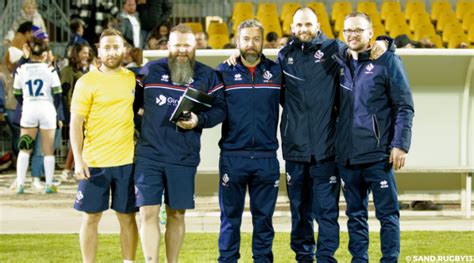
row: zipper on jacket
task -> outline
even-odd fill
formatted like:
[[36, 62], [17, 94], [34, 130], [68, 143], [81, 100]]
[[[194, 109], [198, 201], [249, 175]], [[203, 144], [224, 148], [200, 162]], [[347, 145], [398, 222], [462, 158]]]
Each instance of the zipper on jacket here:
[[[253, 107], [252, 114], [252, 123], [253, 127], [252, 138], [252, 149], [254, 148], [255, 142], [256, 121], [255, 118], [255, 108], [254, 104], [256, 103], [252, 103], [252, 109]], [[252, 98], [255, 99], [255, 77], [254, 77], [256, 73], [257, 67], [255, 67], [254, 72], [253, 74], [249, 72], [251, 76], [252, 80]]]
[[372, 114], [372, 127], [374, 135], [377, 141], [377, 147], [381, 146], [380, 145], [380, 132], [379, 127], [376, 116], [375, 114]]

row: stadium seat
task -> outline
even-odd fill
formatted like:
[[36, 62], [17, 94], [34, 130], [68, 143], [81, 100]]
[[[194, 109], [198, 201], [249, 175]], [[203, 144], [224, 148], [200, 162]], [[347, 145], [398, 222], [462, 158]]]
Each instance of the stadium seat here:
[[455, 14], [452, 12], [450, 13], [445, 13], [441, 15], [438, 19], [436, 26], [436, 30], [439, 32], [442, 32], [445, 25], [456, 22], [458, 22], [458, 21]]
[[381, 17], [382, 21], [385, 21], [386, 19], [391, 13], [402, 12], [400, 2], [383, 2], [381, 8]]
[[292, 22], [293, 14], [288, 13], [283, 20], [282, 27], [283, 34], [291, 35], [291, 26]]
[[428, 24], [422, 24], [417, 26], [414, 31], [414, 38], [412, 38], [416, 41], [419, 41], [424, 37], [427, 35], [435, 35], [436, 33], [434, 26], [430, 23]]
[[437, 0], [433, 2], [431, 6], [431, 18], [433, 21], [437, 21], [439, 16], [444, 13], [449, 12], [452, 10], [451, 7], [449, 0]]
[[473, 12], [474, 8], [474, 1], [470, 0], [466, 0], [462, 1], [458, 1], [456, 5], [456, 17], [460, 20], [462, 19], [465, 13], [468, 13]]
[[307, 3], [306, 6], [314, 10], [318, 16], [325, 12], [326, 16], [328, 16], [326, 8], [323, 2], [309, 2], [311, 3]]
[[229, 43], [229, 36], [226, 34], [211, 34], [213, 35], [209, 35], [208, 44], [210, 46], [214, 49], [221, 49], [223, 48], [225, 44]]
[[221, 23], [211, 22], [208, 27], [207, 30], [207, 32], [209, 35], [214, 34], [229, 34], [227, 24], [225, 23]]
[[192, 29], [193, 33], [204, 32], [202, 24], [198, 22], [189, 22], [185, 23], [187, 25]]
[[474, 45], [474, 24], [472, 24], [469, 29], [468, 32], [468, 40], [472, 46], [473, 43]]
[[372, 24], [375, 25], [381, 25], [383, 26], [382, 20], [379, 14], [377, 13], [371, 13], [367, 15], [371, 16], [370, 17], [372, 21]]
[[386, 35], [385, 27], [381, 24], [379, 25], [373, 25], [374, 36], [373, 39], [377, 38], [377, 37], [382, 35]]
[[321, 23], [320, 26], [320, 30], [329, 38], [333, 39], [335, 37], [333, 32], [332, 28], [329, 23]]
[[403, 24], [401, 25], [406, 25], [406, 21], [405, 16], [402, 12], [398, 13], [394, 12], [387, 17], [385, 21], [385, 27], [386, 31], [390, 32], [393, 26]]
[[465, 13], [462, 20], [462, 25], [463, 29], [467, 32], [469, 30], [470, 26], [474, 24], [474, 12], [472, 13]]
[[359, 12], [362, 12], [367, 14], [378, 13], [377, 6], [375, 2], [364, 1], [362, 2], [358, 2], [357, 7], [357, 9], [355, 9]]
[[337, 17], [335, 19], [334, 24], [334, 28], [333, 28], [335, 33], [337, 34], [343, 30], [344, 24], [344, 19], [346, 15], [347, 14], [341, 13], [339, 13]]
[[234, 18], [243, 15], [241, 14], [246, 14], [252, 17], [254, 16], [254, 7], [252, 3], [250, 2], [235, 2], [233, 5], [232, 21]]
[[417, 12], [424, 11], [426, 12], [425, 5], [424, 1], [416, 0], [407, 0], [407, 2], [405, 8], [405, 16], [407, 20], [411, 17], [410, 16], [413, 12]]
[[443, 42], [448, 43], [452, 36], [458, 35], [460, 34], [464, 34], [464, 30], [462, 29], [462, 25], [458, 22], [454, 22], [444, 26], [444, 29], [442, 34], [442, 38]]
[[279, 17], [278, 14], [277, 7], [276, 3], [258, 3], [257, 18], [258, 16], [260, 20], [260, 17], [269, 16], [274, 16]]
[[466, 34], [462, 33], [463, 34], [459, 34], [453, 35], [451, 36], [448, 42], [448, 48], [458, 48], [460, 44], [465, 43], [463, 44], [469, 45], [469, 42], [468, 37]]
[[232, 19], [232, 31], [235, 33], [240, 23], [248, 19], [250, 19], [254, 18], [253, 14], [249, 13], [238, 13], [240, 14], [236, 14]]
[[344, 16], [352, 12], [352, 2], [344, 1], [337, 1], [333, 3], [332, 8], [331, 15], [331, 19], [332, 21], [336, 21], [337, 18], [341, 16], [341, 14]]
[[285, 21], [284, 20], [288, 13], [289, 14], [293, 15], [297, 9], [301, 7], [301, 5], [300, 3], [292, 2], [287, 2], [282, 5], [281, 15], [280, 17], [281, 21]]
[[394, 38], [400, 35], [406, 34], [410, 39], [413, 39], [413, 35], [410, 30], [407, 24], [399, 24], [397, 25], [392, 26], [390, 31], [389, 34], [390, 37]]
[[413, 32], [415, 29], [417, 25], [431, 23], [430, 16], [427, 12], [423, 12], [415, 12], [411, 14], [409, 22], [410, 30]]

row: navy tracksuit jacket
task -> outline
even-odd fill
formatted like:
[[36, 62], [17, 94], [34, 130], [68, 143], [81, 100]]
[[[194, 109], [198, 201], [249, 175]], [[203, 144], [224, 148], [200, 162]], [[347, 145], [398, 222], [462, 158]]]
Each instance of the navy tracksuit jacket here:
[[219, 197], [221, 212], [221, 227], [219, 239], [219, 262], [236, 262], [240, 257], [239, 251], [240, 243], [240, 229], [242, 214], [244, 209], [246, 188], [249, 187], [250, 203], [250, 209], [254, 228], [252, 244], [253, 258], [255, 262], [273, 262], [272, 245], [274, 234], [272, 219], [278, 193], [279, 179], [279, 166], [276, 154], [278, 143], [276, 135], [278, 122], [281, 81], [281, 70], [279, 65], [262, 56], [261, 61], [255, 68], [253, 77], [248, 68], [244, 66], [239, 58], [237, 65], [219, 64], [218, 70], [225, 87], [225, 95], [227, 117], [222, 125], [222, 137], [219, 143], [221, 149]]
[[[141, 135], [137, 147], [136, 154], [137, 158], [141, 157], [165, 163], [189, 166], [198, 166], [200, 159], [200, 138], [203, 128], [210, 128], [222, 122], [225, 117], [225, 103], [224, 99], [223, 86], [216, 73], [213, 69], [203, 64], [196, 61], [194, 68], [195, 72], [192, 81], [185, 85], [178, 85], [173, 83], [168, 66], [168, 58], [156, 60], [145, 65], [140, 72], [141, 77], [141, 83], [144, 87], [143, 96], [137, 95], [136, 99], [143, 99], [144, 114], [142, 120]], [[169, 120], [180, 99], [187, 87], [192, 87], [214, 96], [214, 101], [211, 109], [206, 112], [198, 114], [198, 126], [191, 130], [184, 130], [177, 127], [175, 123], [170, 122]]]
[[353, 257], [353, 262], [368, 262], [368, 245], [369, 241], [368, 232], [368, 194], [373, 193], [376, 215], [381, 224], [381, 230], [380, 234], [382, 255], [381, 262], [397, 262], [400, 251], [399, 209], [396, 185], [392, 168], [388, 160], [392, 148], [396, 147], [408, 152], [410, 146], [412, 122], [414, 111], [413, 101], [409, 86], [408, 79], [400, 58], [391, 52], [387, 52], [376, 60], [369, 60], [370, 51], [358, 53], [358, 60], [353, 60], [348, 55], [336, 57], [341, 66], [340, 100], [341, 104], [337, 127], [336, 148], [340, 174], [343, 181], [344, 194], [347, 204], [346, 212], [348, 216], [349, 242], [349, 250]]

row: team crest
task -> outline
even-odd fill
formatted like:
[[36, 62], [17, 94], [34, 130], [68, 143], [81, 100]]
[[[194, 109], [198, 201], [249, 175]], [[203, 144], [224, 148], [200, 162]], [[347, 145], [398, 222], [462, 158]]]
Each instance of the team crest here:
[[288, 173], [286, 173], [287, 185], [291, 185], [292, 184], [291, 179], [290, 173], [286, 172]]
[[235, 74], [234, 77], [234, 81], [242, 81], [242, 77], [241, 74], [237, 73], [239, 74]]
[[230, 179], [227, 173], [225, 173], [222, 178], [222, 185], [226, 187], [228, 187], [228, 182], [229, 184]]
[[266, 70], [268, 71], [265, 71], [264, 75], [263, 73], [264, 82], [271, 82], [270, 80], [272, 77], [273, 75], [269, 72], [271, 71]]
[[75, 202], [77, 203], [81, 203], [81, 201], [84, 197], [82, 191], [78, 191], [76, 195], [76, 199]]
[[319, 50], [315, 52], [314, 56], [315, 60], [316, 58], [315, 63], [319, 63], [324, 61], [323, 56], [324, 58], [324, 53], [320, 50]]
[[370, 74], [374, 73], [371, 71], [374, 69], [374, 65], [371, 63], [370, 63], [366, 66], [365, 70], [366, 69], [365, 75], [366, 74]]
[[161, 81], [165, 82], [169, 82], [169, 75], [162, 75], [161, 80]]
[[289, 57], [288, 60], [287, 64], [290, 65], [294, 64], [294, 60], [293, 57]]

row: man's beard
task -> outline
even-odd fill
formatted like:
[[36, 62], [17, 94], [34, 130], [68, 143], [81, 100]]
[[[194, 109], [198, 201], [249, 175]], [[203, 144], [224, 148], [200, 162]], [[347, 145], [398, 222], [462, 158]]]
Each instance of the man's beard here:
[[244, 51], [246, 50], [240, 49], [240, 53], [241, 55], [248, 63], [253, 64], [256, 62], [257, 62], [261, 55], [261, 52], [258, 52], [258, 51], [254, 49], [252, 50], [256, 52], [255, 53], [251, 53]]
[[168, 65], [170, 70], [172, 82], [182, 85], [190, 82], [190, 81], [194, 75], [194, 68], [195, 62], [194, 58], [189, 58], [185, 61], [183, 62], [179, 62], [177, 56], [171, 56], [170, 54], [168, 61]]
[[103, 61], [102, 62], [107, 68], [111, 69], [115, 69], [121, 66], [121, 63], [122, 65], [124, 55], [119, 55], [121, 56], [117, 56], [115, 62], [110, 62], [106, 59]]

